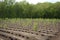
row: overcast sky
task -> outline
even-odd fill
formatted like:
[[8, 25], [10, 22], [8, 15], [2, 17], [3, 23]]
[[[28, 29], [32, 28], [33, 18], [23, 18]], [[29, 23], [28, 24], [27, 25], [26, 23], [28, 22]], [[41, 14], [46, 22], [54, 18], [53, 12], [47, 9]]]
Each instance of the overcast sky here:
[[[35, 4], [39, 2], [42, 2], [40, 3], [45, 2], [53, 2], [53, 3], [58, 1], [59, 3], [60, 1], [60, 0], [26, 0], [27, 2]], [[18, 2], [23, 0], [16, 0]]]

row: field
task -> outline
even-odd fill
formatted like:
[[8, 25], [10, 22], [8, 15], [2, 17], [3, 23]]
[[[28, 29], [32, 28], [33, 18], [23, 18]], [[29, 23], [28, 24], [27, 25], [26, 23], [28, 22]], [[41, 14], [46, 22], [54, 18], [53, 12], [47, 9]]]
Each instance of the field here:
[[[0, 35], [2, 35], [0, 37], [2, 36], [2, 40], [3, 38], [7, 40], [18, 40], [19, 39], [19, 40], [56, 40], [54, 39], [56, 35], [57, 36], [57, 34], [59, 34], [60, 31], [59, 29], [60, 29], [60, 19], [41, 19], [41, 18], [40, 19], [28, 19], [27, 17], [26, 19], [19, 19], [18, 17], [17, 19], [7, 19], [7, 18], [6, 19], [0, 19]], [[24, 37], [27, 37], [27, 39], [25, 39]], [[18, 35], [20, 34], [21, 36], [17, 36]], [[16, 36], [16, 37], [13, 37], [13, 36]], [[5, 36], [5, 37], [3, 37], [3, 36]], [[21, 38], [21, 36], [23, 37]], [[7, 37], [7, 38], [4, 38]], [[59, 37], [56, 37], [59, 38]], [[9, 35], [11, 35], [9, 36]], [[9, 37], [11, 37], [9, 38]], [[40, 37], [42, 37], [40, 38]], [[51, 37], [53, 37], [51, 38]], [[29, 38], [31, 38], [29, 39]], [[5, 34], [4, 33], [5, 33]], [[3, 34], [4, 34], [4, 35]], [[42, 36], [43, 36], [43, 37]], [[17, 38], [16, 38], [17, 37]], [[20, 38], [19, 37], [20, 37]], [[21, 39], [20, 39], [21, 38]], [[53, 39], [52, 39], [53, 38]]]

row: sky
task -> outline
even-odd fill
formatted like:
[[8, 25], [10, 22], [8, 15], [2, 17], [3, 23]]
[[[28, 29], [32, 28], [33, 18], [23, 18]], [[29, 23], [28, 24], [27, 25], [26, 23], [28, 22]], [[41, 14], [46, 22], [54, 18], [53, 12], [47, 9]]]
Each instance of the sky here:
[[[39, 2], [43, 3], [44, 2], [50, 2], [55, 3], [56, 2], [60, 2], [60, 0], [25, 0], [30, 3], [35, 4]], [[21, 0], [15, 0], [18, 2], [23, 1]]]

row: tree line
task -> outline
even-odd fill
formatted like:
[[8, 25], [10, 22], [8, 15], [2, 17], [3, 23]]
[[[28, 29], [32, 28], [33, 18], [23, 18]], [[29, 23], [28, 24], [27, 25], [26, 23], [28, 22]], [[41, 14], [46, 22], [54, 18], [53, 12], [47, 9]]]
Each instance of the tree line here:
[[19, 2], [15, 2], [15, 0], [11, 0], [7, 1], [9, 0], [3, 0], [5, 1], [0, 1], [0, 18], [60, 18], [60, 2], [53, 3], [47, 2], [34, 4], [29, 4], [28, 2], [24, 1]]

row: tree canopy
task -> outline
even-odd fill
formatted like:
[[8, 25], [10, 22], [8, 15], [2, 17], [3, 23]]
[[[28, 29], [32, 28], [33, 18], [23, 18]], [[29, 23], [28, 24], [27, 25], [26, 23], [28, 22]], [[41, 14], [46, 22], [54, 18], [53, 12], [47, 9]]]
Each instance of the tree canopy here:
[[47, 2], [43, 3], [31, 4], [27, 3], [29, 2], [23, 1], [19, 2], [15, 2], [15, 0], [5, 0], [1, 2], [0, 0], [0, 18], [60, 18], [60, 2], [53, 3]]

